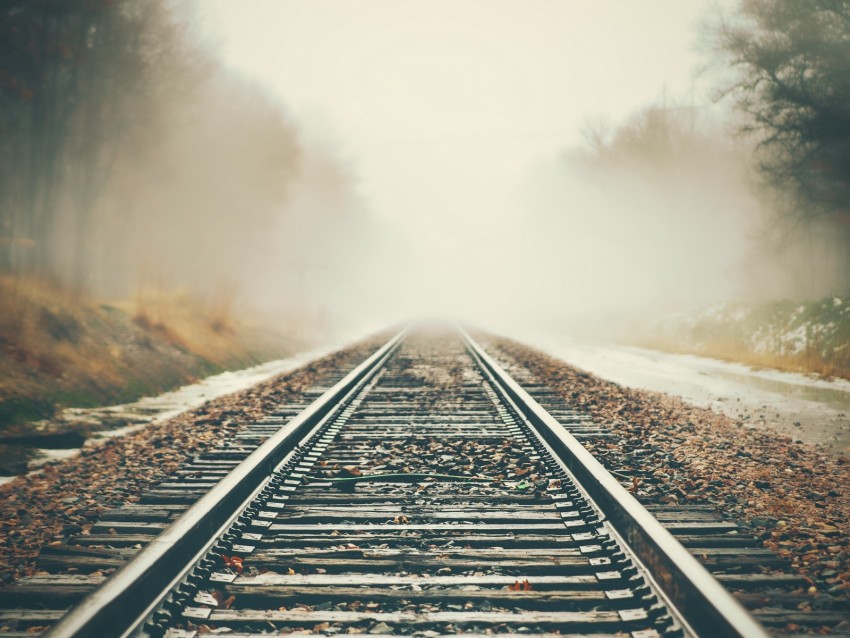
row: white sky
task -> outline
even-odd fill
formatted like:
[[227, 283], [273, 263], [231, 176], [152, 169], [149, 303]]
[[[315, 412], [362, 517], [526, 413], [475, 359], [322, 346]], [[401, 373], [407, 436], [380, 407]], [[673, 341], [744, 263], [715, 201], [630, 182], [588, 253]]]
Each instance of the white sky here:
[[505, 192], [525, 178], [525, 172], [578, 141], [586, 119], [602, 117], [616, 123], [643, 105], [660, 98], [665, 86], [671, 95], [687, 95], [698, 56], [693, 50], [694, 28], [706, 3], [701, 0], [563, 0], [558, 1], [440, 0], [204, 0], [198, 5], [228, 64], [264, 81], [282, 98], [298, 121], [328, 126], [361, 177], [363, 190], [378, 215], [452, 214], [476, 204], [484, 189]]
[[[435, 305], [450, 306], [492, 263], [492, 258], [473, 245], [483, 236], [489, 246], [508, 251], [530, 209], [529, 185], [540, 170], [550, 170], [564, 150], [581, 142], [580, 131], [589, 119], [603, 119], [615, 124], [666, 93], [677, 98], [689, 95], [700, 56], [694, 49], [696, 26], [709, 0], [291, 0], [196, 0], [201, 22], [216, 44], [225, 63], [262, 81], [276, 93], [308, 135], [328, 136], [353, 165], [365, 201], [376, 218], [394, 233], [411, 238], [413, 259], [430, 265], [421, 282], [443, 301]], [[469, 273], [471, 279], [458, 283], [458, 270]]]

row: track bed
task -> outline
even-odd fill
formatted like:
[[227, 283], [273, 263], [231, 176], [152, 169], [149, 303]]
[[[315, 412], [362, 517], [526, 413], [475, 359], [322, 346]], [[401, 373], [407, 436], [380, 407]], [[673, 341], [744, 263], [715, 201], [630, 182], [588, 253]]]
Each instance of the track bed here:
[[[400, 336], [350, 374], [328, 379], [312, 393], [317, 403], [282, 405], [135, 502], [106, 514], [89, 535], [43, 553], [42, 566], [60, 574], [32, 576], [5, 590], [7, 605], [0, 618], [12, 631], [30, 635], [59, 620], [50, 635], [136, 635], [186, 637], [212, 632], [236, 637], [294, 633], [397, 635], [500, 634], [652, 637], [677, 636], [768, 635], [666, 531], [626, 493], [615, 477], [560, 450], [557, 433], [546, 435], [534, 422], [535, 417], [471, 342], [455, 331], [416, 331]], [[658, 509], [662, 523], [727, 584], [762, 592], [792, 575], [763, 573], [778, 561], [708, 507]], [[534, 387], [553, 415], [579, 438], [605, 435], [602, 429]], [[110, 580], [107, 573], [125, 564], [144, 545], [148, 546]], [[668, 563], [678, 550], [688, 558], [682, 565]], [[231, 497], [237, 506], [213, 516]], [[672, 546], [655, 553], [656, 542]], [[182, 547], [184, 536], [196, 539]]]

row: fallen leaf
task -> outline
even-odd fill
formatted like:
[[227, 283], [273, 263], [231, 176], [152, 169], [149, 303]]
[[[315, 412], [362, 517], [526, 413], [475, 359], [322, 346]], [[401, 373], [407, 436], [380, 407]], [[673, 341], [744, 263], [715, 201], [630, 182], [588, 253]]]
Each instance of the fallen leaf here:
[[528, 580], [529, 579], [525, 579], [521, 582], [517, 579], [514, 584], [506, 586], [509, 591], [531, 591], [534, 589]]
[[219, 554], [223, 560], [226, 567], [233, 569], [235, 569], [237, 573], [241, 575], [243, 573], [244, 565], [244, 558], [237, 556], [228, 556], [223, 554]]

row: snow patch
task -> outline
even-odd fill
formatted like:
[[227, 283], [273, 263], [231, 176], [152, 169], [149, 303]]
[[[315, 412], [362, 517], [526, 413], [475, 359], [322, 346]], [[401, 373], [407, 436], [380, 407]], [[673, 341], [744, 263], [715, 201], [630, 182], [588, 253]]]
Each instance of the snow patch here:
[[624, 386], [672, 394], [701, 407], [710, 407], [731, 417], [758, 420], [767, 427], [773, 427], [784, 434], [810, 442], [826, 444], [840, 451], [850, 445], [850, 431], [847, 416], [850, 412], [850, 380], [839, 379], [829, 380], [813, 375], [765, 369], [753, 369], [747, 366], [694, 355], [666, 353], [643, 348], [608, 344], [594, 344], [577, 342], [564, 335], [540, 334], [531, 338], [527, 335], [518, 336], [520, 340], [581, 369]]

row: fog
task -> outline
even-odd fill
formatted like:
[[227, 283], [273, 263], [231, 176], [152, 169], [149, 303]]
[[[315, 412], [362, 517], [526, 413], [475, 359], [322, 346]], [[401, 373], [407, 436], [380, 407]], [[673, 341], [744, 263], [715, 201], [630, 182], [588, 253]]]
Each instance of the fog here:
[[[363, 208], [359, 236], [347, 232], [345, 257], [305, 276], [312, 298], [333, 316], [379, 324], [410, 315], [433, 313], [496, 326], [623, 327], [632, 315], [723, 300], [827, 294], [836, 279], [798, 266], [811, 261], [812, 247], [772, 245], [766, 235], [764, 203], [754, 190], [748, 162], [749, 149], [733, 139], [727, 106], [712, 102], [713, 81], [701, 72], [706, 57], [698, 48], [698, 27], [718, 6], [705, 2], [449, 2], [445, 3], [369, 2], [352, 5], [258, 1], [236, 8], [228, 2], [203, 3], [204, 22], [229, 66], [260, 80], [282, 97], [306, 131], [330, 128], [356, 179]], [[612, 137], [654, 111], [671, 120], [693, 143], [664, 165], [639, 149], [627, 158], [589, 159], [588, 128], [605, 128]], [[664, 139], [672, 127], [645, 133]]]
[[209, 33], [225, 63], [276, 91], [306, 131], [332, 129], [335, 142], [357, 178], [357, 189], [365, 209], [359, 237], [349, 237], [346, 264], [328, 262], [305, 277], [317, 302], [333, 314], [378, 324], [418, 313], [449, 315], [476, 322], [514, 323], [565, 320], [632, 308], [661, 300], [693, 301], [686, 278], [709, 294], [722, 294], [734, 287], [726, 283], [742, 254], [746, 224], [732, 228], [727, 222], [711, 236], [721, 243], [722, 264], [693, 261], [693, 244], [706, 236], [685, 238], [715, 223], [670, 215], [671, 203], [590, 185], [564, 158], [583, 143], [581, 132], [589, 118], [604, 117], [618, 123], [665, 93], [696, 91], [694, 72], [700, 58], [691, 48], [702, 5], [667, 1], [643, 3], [545, 2], [532, 5], [513, 2], [359, 3], [355, 6], [333, 3], [252, 2], [237, 8], [226, 2], [198, 4]]
[[[226, 297], [245, 311], [301, 319], [323, 330], [365, 331], [423, 314], [445, 316], [499, 329], [537, 327], [604, 332], [626, 328], [635, 316], [724, 300], [820, 296], [842, 286], [846, 276], [828, 236], [810, 228], [804, 240], [781, 243], [771, 238], [770, 203], [752, 176], [751, 143], [736, 138], [730, 105], [713, 101], [717, 80], [704, 70], [711, 56], [699, 47], [699, 26], [718, 9], [715, 2], [669, 0], [547, 1], [397, 1], [198, 0], [172, 3], [195, 53], [177, 55], [169, 90], [150, 97], [145, 126], [116, 156], [86, 253], [90, 268], [85, 283], [100, 294], [119, 296], [136, 287], [186, 288], [200, 295]], [[73, 234], [76, 220], [69, 214], [58, 226]]]

